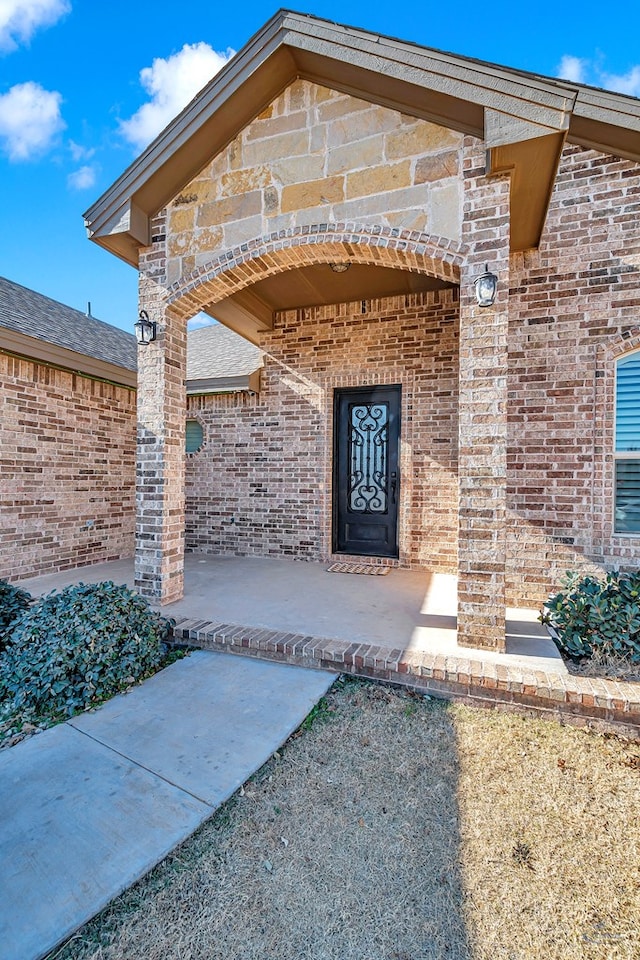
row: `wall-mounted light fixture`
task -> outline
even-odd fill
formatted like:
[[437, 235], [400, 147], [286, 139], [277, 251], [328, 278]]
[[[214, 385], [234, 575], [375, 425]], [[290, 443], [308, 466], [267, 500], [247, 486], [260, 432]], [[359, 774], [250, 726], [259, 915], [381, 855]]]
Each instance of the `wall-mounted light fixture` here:
[[351, 263], [349, 262], [335, 262], [329, 264], [332, 271], [339, 274], [344, 273], [350, 269]]
[[486, 307], [494, 304], [497, 288], [497, 276], [489, 271], [488, 265], [486, 265], [485, 272], [474, 281], [475, 291], [477, 302], [480, 307]]
[[145, 310], [141, 310], [139, 314], [139, 319], [134, 325], [135, 333], [138, 344], [148, 344], [156, 339], [156, 323], [150, 320], [148, 314]]

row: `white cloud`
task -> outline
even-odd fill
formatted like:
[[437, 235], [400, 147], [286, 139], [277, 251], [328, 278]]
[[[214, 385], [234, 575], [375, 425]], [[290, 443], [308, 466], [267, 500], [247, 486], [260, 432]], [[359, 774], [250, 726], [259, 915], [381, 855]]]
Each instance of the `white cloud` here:
[[215, 52], [207, 43], [202, 42], [191, 45], [185, 44], [179, 52], [165, 59], [156, 58], [150, 67], [145, 67], [140, 73], [140, 82], [151, 98], [131, 118], [120, 122], [121, 131], [125, 138], [137, 148], [142, 149], [172, 120], [222, 67], [231, 59], [235, 51], [229, 49], [224, 53]]
[[67, 183], [70, 188], [77, 190], [83, 190], [88, 189], [94, 186], [96, 179], [96, 170], [93, 166], [85, 165], [67, 176]]
[[585, 83], [585, 70], [586, 64], [583, 59], [570, 55], [564, 55], [561, 60], [558, 70], [557, 76], [562, 79], [577, 83]]
[[640, 65], [636, 65], [629, 70], [626, 74], [620, 75], [604, 73], [600, 73], [601, 84], [607, 89], [637, 97], [640, 97]]
[[87, 148], [70, 139], [68, 145], [74, 162], [78, 162], [85, 159], [91, 159], [95, 153], [95, 148]]
[[60, 18], [71, 10], [70, 0], [0, 0], [0, 50], [11, 51], [16, 49], [19, 43], [27, 43], [38, 28], [50, 26], [57, 22]]
[[557, 77], [576, 83], [583, 83], [640, 98], [640, 65], [633, 66], [624, 74], [609, 73], [603, 69], [600, 62], [574, 56], [567, 54], [562, 57], [557, 73]]
[[43, 153], [52, 146], [58, 133], [64, 129], [66, 125], [61, 117], [60, 108], [62, 98], [60, 93], [46, 90], [37, 83], [31, 81], [11, 87], [6, 94], [0, 96], [0, 144], [11, 160], [16, 161], [26, 160]]

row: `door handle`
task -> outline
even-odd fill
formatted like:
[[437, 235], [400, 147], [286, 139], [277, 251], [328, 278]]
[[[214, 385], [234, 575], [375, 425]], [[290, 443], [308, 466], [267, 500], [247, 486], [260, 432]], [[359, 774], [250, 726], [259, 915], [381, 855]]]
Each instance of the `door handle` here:
[[396, 503], [397, 476], [397, 474], [395, 471], [390, 474], [391, 482], [391, 486], [392, 504]]

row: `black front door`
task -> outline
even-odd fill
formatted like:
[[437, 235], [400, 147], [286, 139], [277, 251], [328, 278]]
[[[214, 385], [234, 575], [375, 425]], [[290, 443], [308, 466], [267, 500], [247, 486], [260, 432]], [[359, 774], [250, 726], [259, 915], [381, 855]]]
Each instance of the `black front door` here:
[[336, 391], [334, 401], [333, 541], [334, 552], [383, 557], [398, 557], [398, 532], [397, 528], [399, 481], [398, 457], [400, 420], [400, 386], [381, 386]]

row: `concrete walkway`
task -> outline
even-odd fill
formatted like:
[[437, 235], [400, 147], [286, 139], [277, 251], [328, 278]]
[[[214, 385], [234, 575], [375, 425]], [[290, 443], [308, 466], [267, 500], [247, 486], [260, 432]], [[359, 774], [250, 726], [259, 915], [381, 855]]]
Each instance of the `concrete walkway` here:
[[3, 960], [37, 960], [58, 945], [183, 841], [252, 775], [298, 726], [335, 679], [327, 672], [199, 650], [164, 670], [124, 696], [118, 696], [93, 713], [83, 714], [0, 753], [0, 862], [2, 866], [2, 894], [0, 898], [0, 955]]

